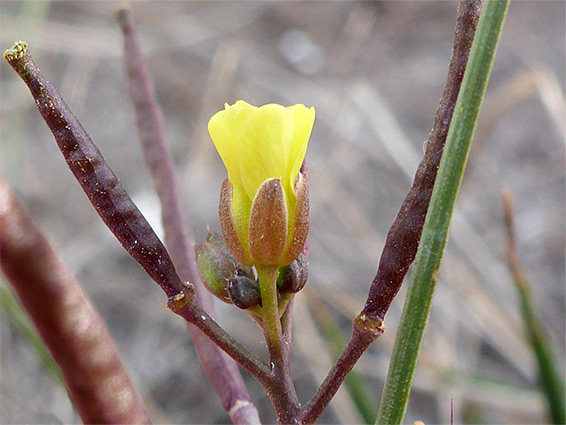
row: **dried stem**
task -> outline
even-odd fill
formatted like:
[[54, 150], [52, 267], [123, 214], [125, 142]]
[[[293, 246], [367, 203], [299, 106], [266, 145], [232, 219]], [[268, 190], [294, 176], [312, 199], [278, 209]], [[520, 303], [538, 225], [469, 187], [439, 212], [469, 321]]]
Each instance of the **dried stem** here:
[[147, 414], [120, 358], [118, 349], [103, 321], [81, 289], [74, 276], [41, 233], [28, 213], [15, 197], [7, 182], [0, 178], [0, 249], [2, 253], [0, 260], [3, 271], [15, 289], [19, 299], [35, 325], [54, 359], [62, 370], [71, 398], [83, 423], [150, 423]]
[[[211, 294], [207, 291], [202, 282], [196, 266], [193, 231], [183, 212], [177, 174], [165, 139], [164, 120], [155, 96], [154, 87], [144, 59], [134, 25], [131, 9], [127, 6], [119, 9], [117, 14], [124, 36], [124, 60], [128, 83], [129, 92], [135, 111], [137, 126], [146, 164], [151, 172], [155, 189], [160, 199], [162, 210], [162, 220], [165, 231], [165, 242], [182, 280], [193, 283], [198, 301], [204, 310], [214, 317], [214, 306]], [[236, 363], [211, 341], [193, 326], [189, 325], [188, 329], [205, 372], [219, 394], [224, 408], [230, 412], [238, 404], [238, 423], [259, 423], [258, 415]], [[242, 422], [246, 418], [251, 422]]]
[[[482, 0], [460, 0], [451, 61], [449, 68], [446, 86], [435, 116], [433, 127], [428, 139], [426, 152], [416, 172], [413, 184], [400, 209], [396, 218], [389, 231], [376, 275], [371, 285], [366, 304], [354, 322], [352, 337], [338, 361], [311, 400], [303, 408], [303, 417], [308, 424], [316, 420], [339, 388], [349, 371], [367, 348], [383, 331], [383, 319], [393, 299], [399, 290], [405, 275], [416, 254], [444, 146], [479, 19]], [[366, 327], [355, 326], [358, 321], [371, 321], [374, 326]]]

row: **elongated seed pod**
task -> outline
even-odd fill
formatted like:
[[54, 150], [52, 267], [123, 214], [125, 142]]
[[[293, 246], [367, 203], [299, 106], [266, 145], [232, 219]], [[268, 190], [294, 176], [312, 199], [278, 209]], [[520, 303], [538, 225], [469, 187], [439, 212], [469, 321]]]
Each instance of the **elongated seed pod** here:
[[4, 53], [4, 57], [28, 86], [40, 113], [49, 127], [70, 169], [104, 222], [131, 256], [135, 259], [155, 282], [171, 297], [183, 291], [183, 285], [164, 246], [129, 196], [112, 170], [108, 165], [97, 147], [51, 83], [45, 79], [33, 61], [27, 49], [27, 42], [18, 42]]

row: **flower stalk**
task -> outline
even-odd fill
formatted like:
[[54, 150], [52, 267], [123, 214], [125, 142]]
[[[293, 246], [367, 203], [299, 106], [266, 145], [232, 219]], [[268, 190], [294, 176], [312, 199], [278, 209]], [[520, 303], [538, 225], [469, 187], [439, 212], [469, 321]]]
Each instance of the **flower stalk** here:
[[275, 266], [269, 267], [258, 267], [257, 269], [260, 285], [260, 289], [262, 301], [262, 317], [263, 327], [271, 359], [276, 358], [281, 356], [282, 331], [278, 305], [277, 280], [280, 269]]

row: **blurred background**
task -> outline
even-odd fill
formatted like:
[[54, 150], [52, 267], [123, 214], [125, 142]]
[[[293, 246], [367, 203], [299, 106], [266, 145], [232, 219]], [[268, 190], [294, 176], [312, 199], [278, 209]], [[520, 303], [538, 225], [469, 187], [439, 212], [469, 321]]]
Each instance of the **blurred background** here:
[[[315, 106], [317, 117], [307, 156], [311, 181], [310, 280], [296, 301], [292, 369], [301, 401], [306, 402], [326, 375], [335, 356], [316, 326], [320, 311], [328, 309], [345, 339], [350, 337], [351, 320], [363, 306], [387, 232], [408, 189], [421, 156], [446, 79], [456, 15], [457, 2], [158, 2], [132, 2], [138, 29], [166, 121], [168, 139], [183, 183], [184, 203], [199, 242], [208, 230], [219, 231], [217, 211], [220, 185], [226, 173], [206, 131], [208, 119], [224, 105], [242, 99], [257, 105], [272, 102]], [[563, 374], [565, 354], [565, 2], [539, 1], [511, 3], [457, 206], [405, 422], [449, 423], [451, 397], [454, 402], [455, 423], [546, 423], [546, 405], [536, 386], [536, 364], [524, 334], [515, 288], [506, 267], [500, 191], [507, 186], [516, 199], [518, 248]], [[182, 320], [163, 307], [164, 295], [119, 245], [95, 213], [66, 166], [26, 87], [3, 60], [1, 68], [1, 169], [104, 316], [155, 423], [225, 423], [230, 420], [201, 369]], [[118, 2], [76, 1], [3, 1], [0, 5], [0, 45], [4, 51], [18, 40], [25, 40], [40, 69], [59, 90], [154, 228], [161, 233], [159, 205], [142, 158], [122, 70], [122, 37], [113, 14]], [[73, 423], [79, 421], [64, 390], [43, 369], [31, 348], [3, 315], [1, 321], [0, 420], [4, 423]], [[367, 382], [369, 401], [378, 404], [405, 294], [402, 289], [386, 318], [386, 332], [366, 353], [356, 369]], [[218, 302], [218, 321], [240, 341], [265, 358], [266, 351], [259, 328], [240, 310]], [[320, 423], [358, 423], [362, 421], [345, 389], [341, 389]], [[275, 421], [270, 404], [261, 387], [244, 371], [244, 376], [264, 423]]]

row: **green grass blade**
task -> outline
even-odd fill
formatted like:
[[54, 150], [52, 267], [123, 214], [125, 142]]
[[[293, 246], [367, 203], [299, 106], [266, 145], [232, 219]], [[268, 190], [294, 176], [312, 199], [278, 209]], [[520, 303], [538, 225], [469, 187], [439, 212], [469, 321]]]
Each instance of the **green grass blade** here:
[[[375, 399], [372, 395], [367, 382], [363, 374], [357, 372], [355, 367], [350, 372], [345, 379], [344, 383], [346, 388], [353, 403], [365, 424], [372, 424], [376, 416], [377, 410]], [[336, 360], [339, 357], [346, 343], [339, 326], [323, 303], [314, 296], [309, 294], [307, 297], [309, 301], [309, 305], [312, 312], [316, 325], [321, 332], [328, 345], [329, 345]]]
[[0, 303], [2, 314], [8, 318], [16, 329], [22, 336], [32, 347], [35, 351], [39, 359], [49, 373], [66, 389], [66, 386], [60, 369], [53, 359], [37, 332], [24, 313], [16, 300], [4, 284], [0, 283]]
[[535, 312], [536, 308], [530, 292], [527, 287], [517, 284], [516, 286], [520, 295], [522, 315], [527, 331], [533, 352], [537, 360], [542, 390], [546, 397], [549, 408], [549, 415], [553, 424], [566, 424], [566, 412], [564, 386], [564, 381], [560, 374], [556, 365], [550, 344]]
[[507, 189], [502, 189], [502, 195], [506, 242], [506, 254], [508, 267], [519, 296], [521, 313], [527, 336], [538, 365], [540, 385], [542, 391], [547, 399], [549, 418], [553, 424], [566, 424], [566, 404], [564, 382], [553, 354], [552, 344], [546, 333], [535, 301], [533, 297], [532, 290], [525, 270], [518, 255], [514, 225], [515, 217], [513, 197]]
[[397, 336], [376, 422], [378, 424], [400, 424], [404, 416], [418, 356], [431, 305], [432, 297], [446, 243], [449, 225], [462, 178], [477, 119], [504, 21], [510, 0], [486, 0], [478, 27], [447, 139], [445, 150], [441, 162], [424, 226]]

